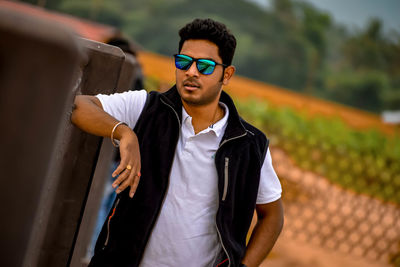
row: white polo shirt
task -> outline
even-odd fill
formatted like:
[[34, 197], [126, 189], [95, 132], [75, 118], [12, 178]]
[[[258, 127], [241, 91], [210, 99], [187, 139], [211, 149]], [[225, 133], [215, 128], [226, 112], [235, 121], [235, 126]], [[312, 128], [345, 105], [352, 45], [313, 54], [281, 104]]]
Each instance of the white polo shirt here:
[[[182, 125], [170, 175], [168, 190], [160, 213], [149, 240], [140, 266], [210, 266], [215, 260], [222, 247], [218, 237], [215, 221], [218, 204], [218, 180], [214, 157], [226, 128], [229, 111], [225, 104], [220, 103], [225, 109], [225, 116], [211, 127], [195, 134], [192, 124], [192, 119], [182, 107]], [[102, 104], [104, 110], [118, 120], [126, 122], [130, 127], [134, 128], [146, 101], [147, 93], [143, 91], [131, 91], [120, 94], [97, 96]], [[257, 199], [257, 205], [272, 202], [281, 197], [281, 186], [273, 168], [269, 149], [261, 170], [260, 183]]]

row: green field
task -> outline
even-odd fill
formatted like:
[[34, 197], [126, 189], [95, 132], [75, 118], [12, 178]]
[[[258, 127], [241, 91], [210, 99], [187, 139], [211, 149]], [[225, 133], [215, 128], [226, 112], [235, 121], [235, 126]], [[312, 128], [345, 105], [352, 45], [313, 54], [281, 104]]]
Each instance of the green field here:
[[302, 168], [322, 175], [334, 183], [358, 193], [362, 193], [382, 200], [400, 204], [400, 141], [399, 134], [389, 137], [375, 130], [360, 131], [351, 128], [338, 119], [322, 117], [309, 118], [306, 114], [299, 114], [289, 108], [278, 108], [256, 101], [236, 101], [240, 114], [247, 120], [264, 131], [270, 140], [272, 145], [281, 148]]

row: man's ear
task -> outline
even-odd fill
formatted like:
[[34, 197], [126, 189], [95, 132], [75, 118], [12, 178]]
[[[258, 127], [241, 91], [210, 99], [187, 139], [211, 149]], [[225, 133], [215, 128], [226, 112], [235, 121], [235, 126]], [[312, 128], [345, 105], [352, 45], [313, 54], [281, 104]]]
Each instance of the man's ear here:
[[228, 85], [229, 83], [229, 81], [234, 74], [236, 69], [233, 65], [229, 65], [231, 66], [226, 67], [224, 72], [223, 81], [222, 81], [224, 86]]

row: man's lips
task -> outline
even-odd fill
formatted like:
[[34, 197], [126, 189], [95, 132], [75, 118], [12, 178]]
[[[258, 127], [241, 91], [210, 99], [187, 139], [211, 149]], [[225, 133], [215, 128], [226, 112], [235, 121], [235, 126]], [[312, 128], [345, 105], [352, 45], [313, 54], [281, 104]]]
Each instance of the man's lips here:
[[186, 85], [185, 84], [184, 88], [189, 91], [193, 91], [198, 89], [200, 87]]
[[201, 86], [197, 83], [193, 82], [184, 82], [184, 84], [183, 85], [185, 89], [189, 91], [193, 91], [199, 89], [200, 87]]

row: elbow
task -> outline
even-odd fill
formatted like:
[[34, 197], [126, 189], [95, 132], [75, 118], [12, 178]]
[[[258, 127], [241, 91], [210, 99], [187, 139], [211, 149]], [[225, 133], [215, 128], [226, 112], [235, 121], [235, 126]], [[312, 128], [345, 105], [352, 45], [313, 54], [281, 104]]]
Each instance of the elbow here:
[[74, 124], [77, 125], [82, 117], [86, 112], [91, 105], [95, 104], [91, 98], [93, 96], [81, 95], [76, 95], [74, 101], [72, 108], [72, 112], [70, 117], [70, 121]]
[[74, 124], [78, 123], [77, 122], [77, 114], [75, 105], [74, 104], [73, 108], [70, 118], [70, 122]]
[[72, 106], [72, 110], [70, 118], [70, 121], [74, 124], [76, 124], [78, 120], [78, 112], [79, 114], [78, 108], [80, 104], [82, 96], [80, 95], [76, 95], [78, 96], [75, 96], [74, 102]]

